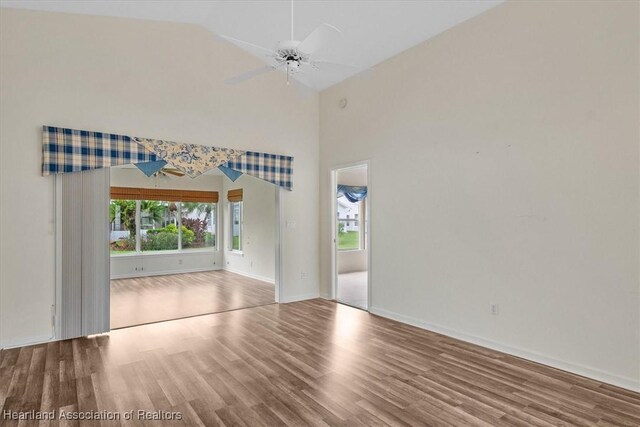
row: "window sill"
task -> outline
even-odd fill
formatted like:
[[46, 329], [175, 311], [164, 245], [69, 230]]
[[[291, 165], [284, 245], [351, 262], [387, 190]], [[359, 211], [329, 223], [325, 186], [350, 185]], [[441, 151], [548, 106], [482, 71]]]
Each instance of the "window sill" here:
[[189, 255], [204, 254], [208, 253], [213, 254], [219, 251], [213, 248], [209, 248], [207, 249], [191, 249], [175, 250], [153, 251], [138, 252], [123, 254], [111, 254], [110, 257], [115, 258], [122, 258], [138, 256], [149, 256], [172, 255]]
[[228, 250], [228, 253], [240, 256], [244, 256], [244, 252], [239, 250]]

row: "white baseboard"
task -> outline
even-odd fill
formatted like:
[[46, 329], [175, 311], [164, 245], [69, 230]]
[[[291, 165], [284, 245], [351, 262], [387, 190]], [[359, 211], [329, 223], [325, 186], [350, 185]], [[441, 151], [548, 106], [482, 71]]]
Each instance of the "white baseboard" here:
[[275, 284], [275, 280], [274, 279], [249, 273], [242, 271], [237, 270], [230, 268], [224, 267], [223, 270], [236, 274], [258, 280], [271, 284]]
[[109, 279], [121, 279], [132, 278], [156, 276], [191, 273], [200, 272], [222, 270], [222, 267], [215, 267], [206, 267], [193, 269], [183, 270], [174, 270], [160, 271], [142, 272], [133, 274], [115, 275], [111, 275]]
[[279, 302], [281, 303], [289, 303], [306, 300], [319, 298], [319, 296], [318, 292], [314, 292], [312, 293], [304, 294], [285, 297]]
[[39, 336], [31, 337], [12, 340], [5, 340], [0, 343], [0, 349], [10, 349], [12, 348], [28, 346], [40, 344], [52, 341], [55, 341], [54, 336], [50, 335], [43, 335]]
[[494, 350], [505, 353], [565, 371], [630, 390], [640, 392], [640, 380], [620, 376], [613, 374], [594, 368], [574, 363], [561, 360], [525, 349], [511, 346], [483, 338], [425, 322], [419, 319], [375, 307], [370, 307], [370, 313], [424, 329]]

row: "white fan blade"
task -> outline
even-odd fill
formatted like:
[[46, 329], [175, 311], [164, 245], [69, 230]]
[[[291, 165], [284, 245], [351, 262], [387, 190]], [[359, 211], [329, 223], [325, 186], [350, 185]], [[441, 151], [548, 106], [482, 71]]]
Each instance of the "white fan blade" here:
[[317, 51], [321, 47], [329, 41], [331, 37], [337, 34], [341, 34], [341, 31], [337, 28], [327, 23], [323, 23], [310, 33], [297, 47], [297, 51], [310, 55]]
[[249, 71], [231, 78], [225, 80], [224, 82], [227, 84], [236, 84], [247, 80], [262, 74], [275, 70], [275, 68], [271, 66], [266, 66], [261, 68], [260, 68]]
[[230, 42], [234, 44], [240, 44], [249, 49], [260, 55], [277, 56], [277, 52], [267, 48], [248, 42], [231, 37], [223, 35], [216, 35], [220, 38], [226, 41]]

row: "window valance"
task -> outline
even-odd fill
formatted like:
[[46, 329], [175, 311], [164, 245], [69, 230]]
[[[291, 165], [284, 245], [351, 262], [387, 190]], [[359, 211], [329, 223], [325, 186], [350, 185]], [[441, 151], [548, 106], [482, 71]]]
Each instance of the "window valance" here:
[[152, 200], [174, 202], [187, 202], [210, 203], [217, 203], [219, 199], [218, 192], [212, 191], [178, 190], [168, 189], [146, 188], [114, 187], [110, 188], [111, 199], [130, 200]]
[[344, 185], [338, 184], [337, 191], [338, 197], [345, 196], [351, 203], [355, 203], [364, 200], [367, 196], [367, 186], [354, 186]]
[[236, 189], [232, 190], [229, 190], [227, 196], [228, 201], [231, 202], [238, 202], [243, 201], [243, 189]]
[[43, 175], [81, 171], [127, 164], [135, 164], [148, 175], [152, 175], [167, 164], [194, 178], [211, 169], [222, 167], [222, 171], [226, 174], [232, 173], [235, 178], [244, 173], [264, 180], [289, 190], [293, 188], [292, 177], [293, 158], [289, 156], [183, 143], [72, 129], [47, 126], [43, 126], [43, 160], [42, 169]]

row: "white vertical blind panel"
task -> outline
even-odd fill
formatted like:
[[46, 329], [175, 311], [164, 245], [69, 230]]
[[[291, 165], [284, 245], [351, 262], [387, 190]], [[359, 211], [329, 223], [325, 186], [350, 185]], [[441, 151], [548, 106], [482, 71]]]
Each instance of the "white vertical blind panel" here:
[[110, 331], [110, 280], [109, 233], [109, 199], [110, 179], [109, 168], [103, 168], [83, 172], [82, 201], [83, 216], [82, 225], [82, 336]]
[[60, 203], [62, 204], [61, 255], [61, 270], [60, 324], [59, 339], [65, 339], [77, 337], [82, 335], [82, 315], [81, 311], [82, 279], [82, 173], [61, 174], [58, 178], [62, 180], [62, 191]]

